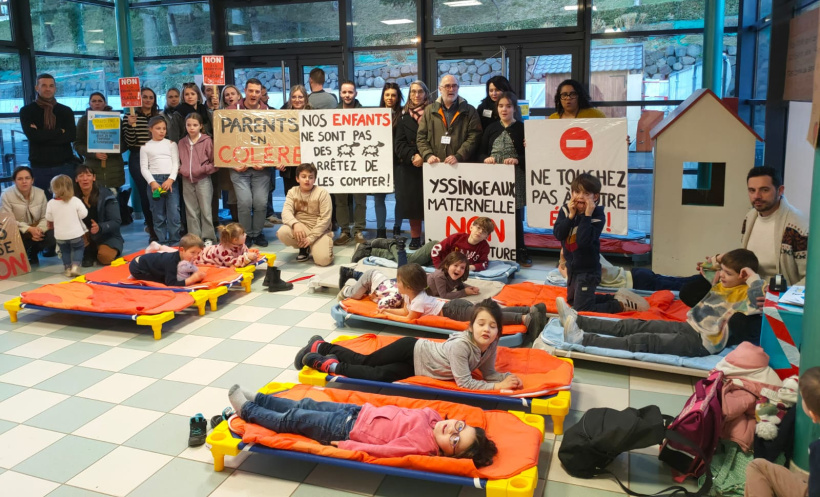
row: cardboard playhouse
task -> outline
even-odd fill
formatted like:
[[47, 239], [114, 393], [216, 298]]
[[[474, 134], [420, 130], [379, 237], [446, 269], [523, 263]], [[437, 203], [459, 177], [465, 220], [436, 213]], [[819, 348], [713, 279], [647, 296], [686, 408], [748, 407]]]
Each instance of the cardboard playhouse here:
[[698, 89], [650, 132], [654, 143], [655, 163], [652, 231], [653, 254], [652, 270], [660, 274], [685, 276], [693, 274], [697, 263], [706, 256], [741, 247], [741, 227], [745, 215], [750, 208], [746, 185], [746, 175], [754, 163], [756, 142], [763, 139], [709, 89]]

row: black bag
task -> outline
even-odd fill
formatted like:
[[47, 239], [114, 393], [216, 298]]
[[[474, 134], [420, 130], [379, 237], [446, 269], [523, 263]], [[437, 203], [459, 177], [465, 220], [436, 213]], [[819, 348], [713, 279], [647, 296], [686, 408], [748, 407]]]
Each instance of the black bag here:
[[[700, 449], [683, 437], [672, 431], [667, 431], [667, 427], [674, 419], [670, 416], [662, 415], [658, 406], [650, 405], [640, 409], [630, 408], [620, 411], [608, 408], [594, 408], [587, 411], [577, 423], [565, 431], [558, 456], [568, 474], [581, 478], [590, 478], [602, 474], [610, 474], [628, 494], [638, 496], [647, 495], [633, 492], [606, 468], [621, 453], [632, 450], [662, 444], [666, 438], [675, 439], [676, 442]], [[712, 486], [711, 473], [707, 468], [707, 480], [701, 489], [695, 493], [690, 492], [680, 486], [671, 486], [653, 495], [675, 495], [698, 496], [707, 495]]]

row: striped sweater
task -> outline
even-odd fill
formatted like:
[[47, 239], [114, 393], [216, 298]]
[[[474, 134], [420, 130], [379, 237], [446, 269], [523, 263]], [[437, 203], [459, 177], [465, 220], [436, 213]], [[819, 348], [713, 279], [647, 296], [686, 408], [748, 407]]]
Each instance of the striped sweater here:
[[151, 134], [148, 125], [149, 116], [144, 115], [140, 110], [136, 110], [137, 122], [135, 128], [128, 124], [127, 115], [124, 119], [123, 130], [126, 146], [129, 148], [140, 148], [151, 139]]

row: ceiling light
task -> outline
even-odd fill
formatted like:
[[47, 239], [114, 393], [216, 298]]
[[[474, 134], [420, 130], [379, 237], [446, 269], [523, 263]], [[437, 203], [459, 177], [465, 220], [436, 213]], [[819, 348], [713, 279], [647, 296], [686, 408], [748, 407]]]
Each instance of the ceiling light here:
[[415, 37], [411, 38], [411, 44], [416, 44], [420, 42], [420, 38], [419, 37]]
[[104, 40], [90, 40], [89, 43], [96, 44], [103, 44], [105, 43]]
[[102, 33], [105, 31], [102, 29], [94, 29], [92, 30], [86, 30], [86, 32], [91, 33]]
[[477, 0], [457, 0], [455, 1], [444, 2], [444, 5], [451, 7], [458, 7], [477, 6], [481, 5], [481, 2]]
[[[576, 11], [578, 10], [578, 6], [576, 5], [569, 5], [563, 7], [563, 10], [568, 11]], [[592, 9], [593, 11], [597, 11], [597, 7], [593, 5]]]
[[245, 34], [245, 32], [241, 31], [229, 31], [226, 33], [230, 36], [241, 36]]
[[51, 22], [47, 21], [43, 23], [46, 25], [53, 25], [54, 23], [55, 22]]
[[393, 19], [391, 20], [385, 20], [379, 21], [382, 23], [388, 25], [413, 24], [413, 21], [409, 19]]

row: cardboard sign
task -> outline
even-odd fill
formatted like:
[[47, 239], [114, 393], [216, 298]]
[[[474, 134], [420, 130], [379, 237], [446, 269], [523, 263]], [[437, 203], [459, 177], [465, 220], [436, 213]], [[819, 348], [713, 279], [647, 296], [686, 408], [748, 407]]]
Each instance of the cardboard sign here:
[[141, 87], [139, 77], [128, 77], [126, 78], [119, 78], [119, 84], [121, 104], [123, 108], [130, 107], [142, 107], [141, 94]]
[[495, 229], [488, 239], [490, 246], [490, 259], [516, 261], [515, 188], [514, 166], [500, 164], [458, 163], [455, 167], [443, 163], [431, 164], [424, 163], [423, 168], [423, 189], [425, 209], [425, 233], [429, 240], [441, 240], [455, 233], [469, 233], [470, 224], [478, 217], [489, 217], [495, 224]]
[[527, 219], [530, 226], [544, 228], [552, 228], [557, 218], [559, 208], [570, 199], [570, 185], [574, 178], [582, 173], [589, 173], [601, 179], [602, 188], [598, 204], [604, 207], [607, 221], [603, 233], [626, 235], [628, 216], [627, 129], [626, 118], [613, 119], [572, 119], [528, 120], [525, 124], [525, 134], [527, 142]]
[[224, 56], [207, 55], [202, 55], [203, 80], [203, 84], [208, 85], [225, 85]]
[[786, 73], [783, 100], [789, 100], [810, 101], [812, 97], [813, 73], [814, 73], [818, 31], [818, 11], [814, 9], [790, 20], [788, 51], [786, 65]]
[[267, 167], [283, 165], [296, 166], [302, 162], [299, 140], [298, 111], [292, 110], [216, 110], [213, 115], [214, 137], [214, 159], [216, 167], [225, 167], [262, 166]]
[[392, 115], [389, 109], [381, 108], [361, 109], [308, 110], [300, 112], [300, 136], [304, 161], [314, 163], [318, 170], [317, 184], [332, 193], [388, 193], [393, 191], [393, 146]]
[[0, 280], [4, 280], [30, 272], [30, 266], [17, 221], [12, 213], [4, 212], [0, 212]]
[[120, 140], [121, 136], [120, 129], [121, 122], [119, 113], [115, 112], [98, 111], [88, 110], [87, 135], [87, 150], [91, 153], [121, 153], [121, 145]]

